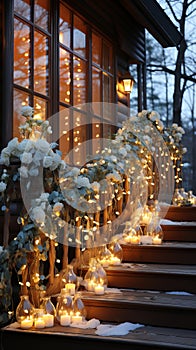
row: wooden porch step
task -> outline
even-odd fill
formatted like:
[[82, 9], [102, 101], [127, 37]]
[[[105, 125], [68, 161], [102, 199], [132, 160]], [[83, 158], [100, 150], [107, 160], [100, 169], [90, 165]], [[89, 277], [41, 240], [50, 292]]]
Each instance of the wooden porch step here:
[[188, 207], [184, 206], [184, 207], [175, 206], [171, 205], [172, 206], [161, 206], [161, 217], [165, 219], [176, 221], [196, 221], [196, 205]]
[[15, 323], [4, 328], [1, 332], [1, 339], [2, 349], [7, 350], [12, 350], [14, 346], [18, 347], [22, 350], [40, 348], [47, 348], [47, 350], [51, 350], [55, 349], [58, 343], [58, 348], [64, 348], [66, 343], [66, 348], [70, 348], [73, 350], [100, 350], [100, 347], [109, 350], [169, 350], [196, 350], [196, 332], [193, 330], [180, 329], [148, 326], [140, 327], [124, 336], [113, 336], [105, 337], [96, 335], [94, 329], [83, 329], [67, 327], [63, 327], [56, 325], [52, 328], [47, 328], [39, 330], [20, 330]]
[[167, 327], [171, 327], [196, 330], [195, 313], [196, 315], [196, 295], [176, 295], [157, 292], [152, 292], [139, 290], [135, 291], [125, 290], [121, 290], [123, 293], [111, 293], [97, 296], [89, 292], [82, 292], [82, 298], [87, 310], [87, 315], [88, 319], [95, 318], [105, 322], [129, 322], [155, 326]]
[[115, 267], [112, 266], [106, 269], [107, 276], [108, 280], [108, 287], [123, 288], [144, 289], [164, 291], [185, 291], [191, 293], [196, 293], [196, 265], [183, 265], [153, 264], [149, 264], [125, 263]]
[[163, 230], [164, 237], [164, 241], [170, 241], [189, 242], [196, 242], [196, 224], [195, 226], [190, 224], [186, 225], [178, 225], [180, 224], [175, 225], [173, 224], [169, 225], [162, 224], [161, 226]]
[[174, 264], [178, 264], [187, 265], [196, 264], [196, 243], [184, 242], [164, 242], [160, 245], [132, 245], [128, 243], [126, 244], [121, 244], [123, 251], [123, 262], [153, 263]]

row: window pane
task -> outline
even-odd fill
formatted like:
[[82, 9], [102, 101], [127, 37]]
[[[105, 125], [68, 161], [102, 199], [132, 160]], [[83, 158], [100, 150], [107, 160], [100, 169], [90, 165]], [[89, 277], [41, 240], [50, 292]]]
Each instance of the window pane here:
[[76, 57], [73, 58], [74, 62], [74, 73], [73, 77], [74, 83], [74, 105], [75, 105], [87, 102], [86, 101], [86, 65], [83, 61]]
[[93, 154], [98, 153], [100, 152], [102, 148], [101, 149], [102, 143], [102, 124], [101, 124], [99, 119], [95, 118], [93, 118], [92, 131], [92, 140], [93, 138], [92, 146]]
[[[92, 102], [101, 102], [101, 74], [100, 70], [96, 69], [97, 68], [92, 68]], [[98, 103], [93, 105], [94, 113], [98, 115], [102, 114], [101, 113], [100, 108], [100, 104]]]
[[101, 38], [93, 33], [92, 36], [92, 59], [93, 63], [95, 63], [100, 66], [101, 66]]
[[71, 130], [72, 128], [71, 123], [72, 115], [72, 111], [68, 108], [65, 109], [64, 107], [60, 106], [59, 121], [60, 131], [59, 146], [60, 150], [62, 153], [62, 159], [64, 159], [66, 163], [71, 163], [71, 159], [69, 157], [70, 146], [71, 136]]
[[86, 26], [82, 20], [76, 16], [74, 16], [74, 20], [73, 37], [73, 50], [83, 57], [86, 57]]
[[27, 105], [29, 105], [29, 95], [23, 92], [16, 89], [14, 89], [13, 98], [13, 108], [14, 112], [13, 121], [13, 137], [17, 137], [20, 139], [19, 127], [20, 125], [25, 123], [26, 118], [22, 116], [21, 117], [21, 112], [22, 106]]
[[113, 67], [112, 60], [112, 50], [111, 46], [104, 42], [103, 43], [103, 69], [109, 72], [112, 72]]
[[35, 96], [34, 99], [34, 118], [36, 119], [45, 120], [47, 117], [47, 102], [43, 99], [39, 98]]
[[35, 0], [34, 13], [34, 18], [35, 24], [36, 24], [47, 31], [49, 28], [49, 0]]
[[34, 43], [35, 41], [34, 52], [34, 90], [43, 94], [48, 94], [49, 87], [48, 86], [48, 75], [49, 77], [48, 70], [48, 41], [47, 37], [43, 35], [36, 31], [35, 30]]
[[30, 79], [29, 81], [30, 75], [30, 28], [26, 25], [25, 25], [21, 22], [15, 19], [14, 22], [14, 83], [20, 85], [24, 87], [29, 88], [30, 84]]
[[16, 12], [29, 20], [30, 20], [30, 2], [32, 1], [28, 0], [14, 0], [14, 9]]
[[75, 165], [80, 166], [78, 165], [83, 165], [86, 160], [87, 149], [87, 145], [85, 141], [87, 140], [87, 129], [86, 125], [83, 124], [87, 123], [86, 116], [86, 115], [79, 112], [74, 112], [73, 123], [74, 127], [73, 132], [73, 160]]
[[62, 49], [60, 49], [60, 101], [68, 103], [70, 103], [70, 61], [70, 54], [66, 51]]
[[71, 16], [70, 12], [66, 7], [61, 4], [60, 5], [60, 9], [59, 28], [59, 42], [65, 45], [70, 48], [71, 42], [70, 40], [71, 36]]

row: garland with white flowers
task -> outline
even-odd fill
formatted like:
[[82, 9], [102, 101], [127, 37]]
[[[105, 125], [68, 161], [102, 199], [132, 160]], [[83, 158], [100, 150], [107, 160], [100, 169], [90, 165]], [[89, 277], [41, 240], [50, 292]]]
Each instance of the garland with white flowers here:
[[[174, 145], [179, 148], [183, 131], [173, 124], [172, 131], [165, 129], [158, 113], [154, 111], [144, 111], [124, 122], [122, 126], [117, 132], [113, 140], [108, 140], [108, 145], [93, 161], [89, 161], [83, 168], [69, 167], [61, 158], [61, 153], [55, 149], [58, 144], [46, 142], [46, 137], [52, 133], [51, 127], [47, 121], [36, 120], [33, 116], [33, 108], [25, 105], [22, 109], [22, 114], [26, 119], [24, 124], [19, 127], [22, 138], [20, 142], [17, 137], [11, 140], [1, 153], [0, 164], [6, 167], [3, 171], [0, 180], [0, 200], [2, 204], [1, 209], [5, 211], [7, 205], [6, 194], [11, 179], [8, 171], [12, 157], [16, 157], [22, 163], [18, 170], [18, 174], [14, 174], [15, 180], [26, 179], [26, 190], [31, 187], [31, 179], [38, 176], [40, 164], [46, 172], [44, 180], [49, 191], [35, 199], [29, 213], [18, 219], [23, 227], [17, 236], [7, 247], [0, 250], [0, 309], [1, 313], [0, 324], [8, 323], [8, 312], [12, 302], [12, 293], [11, 278], [13, 267], [17, 271], [20, 284], [23, 277], [23, 290], [27, 292], [31, 284], [28, 279], [27, 268], [29, 257], [36, 256], [42, 262], [48, 259], [50, 238], [56, 239], [60, 229], [64, 229], [67, 222], [74, 221], [76, 217], [66, 211], [65, 201], [72, 208], [79, 207], [79, 221], [91, 219], [87, 212], [89, 202], [96, 212], [100, 212], [100, 200], [101, 194], [111, 183], [113, 187], [110, 196], [110, 208], [114, 203], [120, 204], [116, 197], [123, 194], [125, 178], [136, 178], [141, 187], [141, 197], [145, 171], [152, 183], [151, 165], [149, 162], [151, 155], [154, 151], [154, 145], [152, 139], [152, 129], [148, 123], [144, 124], [144, 130], [140, 130], [140, 120], [148, 119], [156, 129], [168, 142], [169, 146]], [[36, 284], [36, 288], [46, 288], [46, 281], [48, 277], [41, 275]], [[52, 174], [55, 186], [51, 186], [51, 181], [47, 183], [48, 171]], [[76, 239], [72, 232], [67, 232], [67, 242]], [[96, 221], [92, 229], [93, 236], [98, 228]], [[45, 238], [40, 241], [40, 230], [46, 234]], [[115, 209], [115, 213], [110, 213], [116, 217], [120, 212]], [[56, 171], [60, 171], [58, 179], [54, 175]], [[88, 236], [84, 231], [84, 240]], [[47, 232], [53, 232], [49, 235], [47, 239]]]

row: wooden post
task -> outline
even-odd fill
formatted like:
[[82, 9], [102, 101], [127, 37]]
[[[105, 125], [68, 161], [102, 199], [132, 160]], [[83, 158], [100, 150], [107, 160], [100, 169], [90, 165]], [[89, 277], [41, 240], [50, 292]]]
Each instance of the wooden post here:
[[77, 212], [76, 211], [75, 222], [76, 229], [75, 233], [76, 241], [75, 258], [78, 260], [80, 260], [80, 244], [76, 242], [79, 241], [80, 241], [80, 233], [81, 227], [80, 229], [81, 223], [81, 218], [79, 217]]
[[49, 255], [49, 283], [51, 286], [54, 282], [54, 268], [56, 256], [55, 244], [54, 240], [50, 240]]

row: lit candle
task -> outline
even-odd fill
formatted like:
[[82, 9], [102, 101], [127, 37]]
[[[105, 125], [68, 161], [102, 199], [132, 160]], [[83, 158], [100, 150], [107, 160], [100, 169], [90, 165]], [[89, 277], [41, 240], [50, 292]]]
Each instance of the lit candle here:
[[67, 283], [65, 286], [65, 287], [68, 293], [69, 291], [70, 295], [74, 295], [75, 293], [75, 284], [73, 283]]
[[145, 236], [141, 236], [140, 241], [142, 244], [152, 244], [152, 237], [151, 236], [143, 235]]
[[63, 326], [69, 326], [71, 322], [71, 316], [67, 314], [62, 314], [60, 317], [60, 324]]
[[27, 318], [29, 319], [25, 319], [21, 320], [21, 325], [20, 325], [22, 329], [30, 329], [33, 325], [33, 318]]
[[125, 237], [124, 238], [125, 242], [133, 244], [139, 244], [140, 242], [140, 237], [138, 236], [133, 236], [129, 235]]
[[98, 295], [103, 295], [105, 290], [103, 285], [97, 284], [99, 285], [95, 285], [94, 290], [95, 294]]
[[94, 291], [95, 284], [94, 281], [90, 280], [89, 279], [87, 286], [87, 290], [90, 291]]
[[45, 327], [45, 323], [43, 317], [39, 317], [35, 319], [34, 322], [34, 327], [38, 329], [43, 328]]
[[43, 317], [43, 319], [45, 323], [45, 327], [53, 327], [54, 325], [54, 315], [50, 314], [44, 314]]
[[107, 259], [103, 259], [101, 260], [100, 261], [101, 265], [106, 268], [109, 266], [109, 261]]
[[112, 256], [109, 261], [110, 261], [110, 264], [115, 265], [120, 265], [121, 263], [121, 261], [118, 257]]
[[72, 318], [72, 323], [82, 323], [82, 317], [77, 311], [76, 315], [73, 315]]
[[152, 241], [154, 243], [152, 244], [157, 244], [158, 245], [162, 243], [162, 239], [156, 236], [155, 236]]

